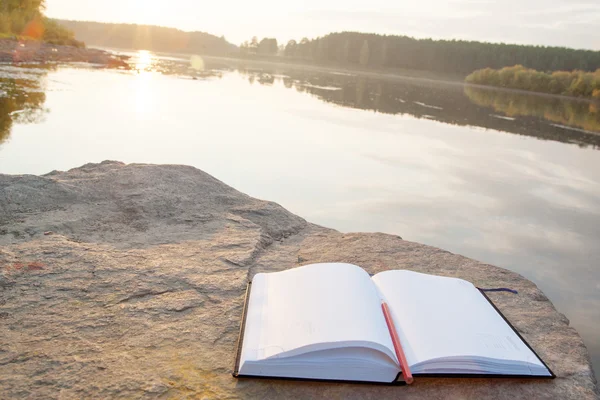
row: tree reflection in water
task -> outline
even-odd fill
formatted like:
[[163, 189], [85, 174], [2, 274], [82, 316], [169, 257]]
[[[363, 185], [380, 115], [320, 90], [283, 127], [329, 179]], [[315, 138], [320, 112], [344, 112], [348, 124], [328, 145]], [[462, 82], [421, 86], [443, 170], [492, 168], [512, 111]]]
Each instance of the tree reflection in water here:
[[[577, 144], [582, 147], [600, 148], [600, 104], [586, 101], [487, 88], [464, 86], [460, 83], [452, 83], [410, 78], [395, 78], [391, 79], [359, 76], [346, 73], [323, 72], [281, 68], [252, 68], [239, 64], [236, 69], [250, 82], [268, 86], [280, 84], [286, 88], [309, 94], [322, 100], [342, 106], [388, 114], [409, 115], [413, 117], [434, 120], [454, 125], [473, 126], [554, 141]], [[7, 140], [15, 123], [31, 123], [40, 122], [48, 111], [45, 107], [45, 81], [50, 67], [43, 68], [39, 66], [14, 68], [9, 66], [0, 70], [0, 143]], [[162, 73], [183, 74], [187, 71], [187, 64], [167, 59], [157, 71]], [[222, 69], [231, 70], [220, 65], [217, 69], [208, 68], [203, 77], [222, 77]]]
[[502, 113], [509, 117], [532, 116], [546, 119], [554, 123], [581, 129], [591, 132], [600, 133], [600, 103], [585, 101], [580, 101], [555, 97], [508, 91], [501, 91], [484, 88], [465, 87], [465, 93], [472, 102], [478, 105], [491, 108], [496, 112]]
[[0, 144], [8, 140], [10, 136], [12, 128], [15, 123], [25, 124], [26, 123], [36, 123], [42, 121], [48, 110], [43, 107], [46, 99], [45, 88], [45, 80], [48, 70], [37, 67], [23, 68], [5, 71], [0, 76]]
[[414, 117], [435, 120], [449, 124], [479, 127], [548, 140], [577, 144], [582, 147], [600, 148], [600, 104], [587, 101], [494, 89], [469, 87], [461, 84], [441, 82], [419, 79], [381, 79], [344, 74], [324, 73], [310, 71], [266, 69], [262, 70], [239, 68], [240, 73], [247, 76], [249, 81], [270, 85], [280, 80], [284, 87], [311, 94], [324, 101], [347, 107], [389, 114], [409, 115]]

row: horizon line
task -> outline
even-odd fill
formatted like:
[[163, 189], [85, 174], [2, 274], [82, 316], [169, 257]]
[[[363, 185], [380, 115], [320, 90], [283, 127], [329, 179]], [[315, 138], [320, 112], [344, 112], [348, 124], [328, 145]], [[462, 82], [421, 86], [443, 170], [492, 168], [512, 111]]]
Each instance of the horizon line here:
[[[258, 39], [270, 38], [277, 39], [278, 44], [286, 44], [291, 40], [296, 40], [298, 43], [302, 38], [306, 38], [312, 41], [332, 34], [349, 33], [354, 33], [366, 35], [370, 35], [396, 37], [404, 37], [420, 41], [424, 41], [428, 40], [441, 42], [445, 41], [450, 42], [454, 41], [458, 42], [490, 44], [528, 47], [566, 49], [581, 51], [600, 52], [600, 49], [580, 48], [556, 45], [526, 44], [511, 42], [474, 40], [454, 38], [436, 38], [432, 36], [424, 37], [420, 37], [403, 34], [387, 34], [359, 31], [343, 30], [341, 31], [332, 31], [324, 35], [313, 37], [303, 36], [297, 39], [291, 39], [279, 42], [279, 39], [273, 36], [265, 36], [261, 38], [257, 35], [255, 35]], [[148, 27], [154, 27], [167, 29], [171, 29], [186, 33], [204, 33], [218, 38], [222, 38], [227, 42], [239, 48], [242, 43], [237, 44], [228, 40], [225, 34], [220, 35], [211, 33], [207, 31], [197, 30], [187, 30], [172, 26], [164, 25], [129, 22], [113, 22], [90, 20], [82, 20], [61, 18], [51, 17], [47, 17], [54, 20], [72, 22], [105, 24], [120, 25], [128, 25]]]

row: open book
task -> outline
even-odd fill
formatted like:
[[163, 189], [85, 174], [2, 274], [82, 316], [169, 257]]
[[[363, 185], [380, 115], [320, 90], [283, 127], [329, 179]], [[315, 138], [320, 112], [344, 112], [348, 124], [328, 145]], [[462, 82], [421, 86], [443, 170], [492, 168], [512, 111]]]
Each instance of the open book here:
[[394, 383], [399, 380], [402, 371], [382, 309], [382, 301], [387, 304], [410, 370], [414, 376], [488, 376], [555, 377], [551, 371], [480, 290], [465, 280], [430, 275], [403, 270], [390, 270], [372, 276], [356, 265], [339, 263], [309, 265], [281, 272], [256, 275], [249, 286], [238, 347], [234, 376], [270, 377]]

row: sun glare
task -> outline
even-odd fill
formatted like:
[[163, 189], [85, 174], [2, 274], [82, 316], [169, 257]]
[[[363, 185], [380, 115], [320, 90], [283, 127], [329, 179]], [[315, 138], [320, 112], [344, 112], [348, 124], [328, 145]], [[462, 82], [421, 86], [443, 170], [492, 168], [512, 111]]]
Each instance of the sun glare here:
[[136, 79], [136, 94], [135, 109], [137, 117], [143, 119], [147, 117], [154, 99], [154, 94], [149, 85], [151, 79], [153, 75], [156, 60], [154, 56], [150, 51], [144, 50], [140, 50], [131, 58], [132, 64], [137, 72], [139, 79]]
[[151, 52], [144, 50], [140, 50], [135, 57], [135, 69], [140, 73], [149, 72], [152, 70], [152, 66], [154, 59]]

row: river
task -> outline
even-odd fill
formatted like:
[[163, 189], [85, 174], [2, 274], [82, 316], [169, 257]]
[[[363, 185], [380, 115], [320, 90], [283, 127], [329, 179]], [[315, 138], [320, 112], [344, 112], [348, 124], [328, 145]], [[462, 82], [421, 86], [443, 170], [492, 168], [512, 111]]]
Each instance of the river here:
[[239, 190], [255, 197], [271, 200], [314, 223], [344, 231], [377, 231], [400, 235], [405, 239], [436, 246], [520, 273], [537, 284], [581, 334], [592, 355], [596, 371], [600, 369], [600, 104], [474, 87], [439, 81], [356, 75], [350, 72], [245, 64], [238, 61], [155, 55], [147, 52], [133, 53], [134, 71], [112, 70], [83, 65], [23, 66], [0, 65], [0, 174], [42, 174], [109, 159], [127, 162], [188, 164], [200, 168]]

